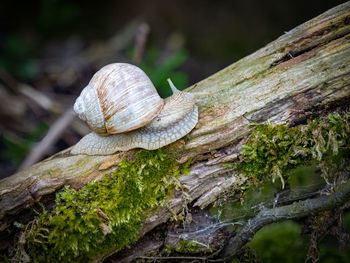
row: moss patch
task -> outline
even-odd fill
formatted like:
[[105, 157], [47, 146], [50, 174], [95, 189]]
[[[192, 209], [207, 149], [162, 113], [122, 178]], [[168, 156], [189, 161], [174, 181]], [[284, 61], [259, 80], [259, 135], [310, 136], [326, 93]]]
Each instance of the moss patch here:
[[299, 165], [307, 165], [316, 161], [324, 179], [327, 183], [336, 185], [337, 180], [341, 179], [341, 172], [346, 166], [346, 156], [350, 156], [350, 114], [345, 114], [342, 118], [338, 113], [329, 114], [328, 118], [309, 121], [307, 125], [292, 127], [288, 127], [287, 125], [255, 124], [256, 129], [249, 138], [241, 153], [244, 157], [243, 161], [237, 165], [239, 171], [256, 183], [265, 179], [270, 179], [274, 182], [276, 179], [280, 179], [283, 186], [291, 170]]
[[206, 245], [199, 242], [195, 239], [191, 240], [181, 239], [178, 242], [177, 247], [175, 250], [180, 253], [186, 254], [190, 254], [203, 253], [207, 253], [212, 252], [212, 250], [209, 245]]
[[56, 197], [56, 206], [51, 212], [43, 211], [37, 219], [27, 225], [25, 233], [26, 237], [25, 250], [33, 262], [85, 262], [95, 255], [100, 254], [113, 248], [122, 248], [139, 238], [139, 231], [145, 218], [149, 212], [164, 204], [171, 193], [176, 180], [180, 174], [187, 174], [189, 163], [179, 166], [174, 159], [168, 157], [160, 150], [154, 151], [141, 151], [135, 154], [136, 159], [132, 161], [125, 158], [118, 165], [116, 171], [104, 175], [102, 180], [91, 182], [78, 191], [66, 186]]

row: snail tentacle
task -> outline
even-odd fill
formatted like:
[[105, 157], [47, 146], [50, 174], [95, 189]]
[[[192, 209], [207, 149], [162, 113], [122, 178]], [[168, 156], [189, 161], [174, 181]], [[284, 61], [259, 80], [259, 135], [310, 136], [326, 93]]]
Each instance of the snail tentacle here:
[[171, 89], [173, 93], [174, 94], [179, 92], [181, 91], [177, 89], [169, 77], [167, 80]]

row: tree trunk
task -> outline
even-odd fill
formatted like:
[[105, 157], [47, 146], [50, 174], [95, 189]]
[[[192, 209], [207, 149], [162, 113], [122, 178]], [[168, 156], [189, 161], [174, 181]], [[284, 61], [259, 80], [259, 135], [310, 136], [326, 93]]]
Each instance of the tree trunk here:
[[[343, 103], [347, 104], [350, 96], [350, 2], [346, 2], [307, 22], [286, 33], [263, 48], [189, 88], [187, 91], [199, 92], [205, 94], [197, 104], [199, 108], [199, 121], [195, 129], [185, 138], [166, 147], [166, 152], [173, 152], [178, 161], [182, 163], [193, 157], [190, 175], [181, 177], [182, 183], [187, 187], [193, 206], [205, 207], [214, 201], [222, 193], [238, 180], [238, 176], [233, 172], [232, 168], [225, 167], [221, 164], [237, 159], [241, 147], [252, 128], [248, 124], [252, 122], [263, 122], [269, 119], [272, 122], [287, 122], [295, 124], [326, 107], [330, 107]], [[125, 155], [131, 154], [132, 151], [105, 156], [70, 155], [69, 148], [27, 169], [2, 180], [0, 184], [0, 214], [2, 237], [8, 238], [8, 234], [4, 234], [6, 230], [11, 230], [12, 222], [28, 212], [40, 200], [45, 203], [59, 190], [65, 185], [79, 188], [113, 169], [113, 165]], [[159, 209], [157, 213], [146, 220], [141, 231], [143, 235], [170, 218], [171, 214], [168, 209]], [[182, 208], [182, 198], [174, 198], [171, 202], [171, 206], [176, 212]], [[29, 212], [28, 219], [34, 215]], [[101, 255], [102, 259], [107, 255]]]

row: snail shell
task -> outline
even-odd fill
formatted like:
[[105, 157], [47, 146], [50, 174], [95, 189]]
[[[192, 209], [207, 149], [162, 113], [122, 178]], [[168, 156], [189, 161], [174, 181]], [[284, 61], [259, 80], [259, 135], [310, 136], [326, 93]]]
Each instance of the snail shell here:
[[73, 148], [71, 154], [105, 155], [136, 148], [142, 148], [151, 150], [163, 147], [183, 137], [193, 129], [198, 121], [198, 109], [195, 103], [193, 94], [176, 90], [172, 83], [168, 80], [174, 94], [165, 100], [161, 99], [150, 80], [142, 70], [133, 65], [121, 63], [115, 63], [104, 67], [94, 75], [89, 84], [82, 92], [74, 105], [74, 109], [80, 118], [86, 122], [94, 132], [83, 137]]
[[158, 94], [150, 79], [142, 70], [135, 66], [123, 63], [115, 63], [106, 66], [99, 70], [84, 89], [74, 105], [74, 110], [82, 120], [84, 120], [93, 131], [101, 135], [121, 133], [133, 130], [144, 126], [152, 121], [158, 114], [163, 107], [164, 101]]

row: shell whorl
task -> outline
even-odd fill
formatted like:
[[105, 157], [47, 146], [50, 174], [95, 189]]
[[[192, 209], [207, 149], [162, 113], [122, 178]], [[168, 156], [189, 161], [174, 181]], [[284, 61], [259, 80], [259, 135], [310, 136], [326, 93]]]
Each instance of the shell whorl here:
[[121, 133], [137, 129], [146, 125], [152, 121], [152, 119], [156, 117], [163, 107], [164, 103], [163, 99], [159, 96], [151, 81], [143, 71], [134, 65], [123, 63], [114, 63], [103, 67], [94, 75], [86, 88], [84, 89], [74, 105], [74, 109], [78, 114], [80, 118], [87, 122], [90, 128], [95, 132], [103, 135]]
[[98, 95], [95, 88], [89, 85], [84, 88], [80, 95], [77, 99], [74, 105], [74, 110], [78, 115], [78, 117], [87, 123], [90, 128], [95, 132], [99, 134], [107, 134], [107, 129], [106, 131], [105, 123], [101, 106], [99, 102]]
[[91, 133], [87, 135], [77, 144], [73, 148], [71, 153], [75, 154], [104, 155], [111, 154], [118, 151], [123, 151], [135, 148], [142, 148], [150, 150], [159, 148], [169, 144], [181, 138], [190, 132], [195, 126], [198, 120], [198, 109], [194, 102], [193, 94], [186, 92], [178, 92], [166, 100], [165, 104], [162, 110], [151, 123], [139, 129], [125, 133], [112, 135], [105, 137], [100, 136], [95, 133]]

